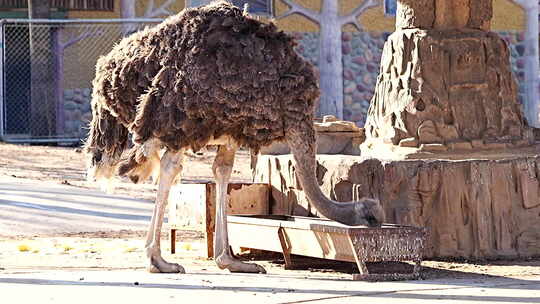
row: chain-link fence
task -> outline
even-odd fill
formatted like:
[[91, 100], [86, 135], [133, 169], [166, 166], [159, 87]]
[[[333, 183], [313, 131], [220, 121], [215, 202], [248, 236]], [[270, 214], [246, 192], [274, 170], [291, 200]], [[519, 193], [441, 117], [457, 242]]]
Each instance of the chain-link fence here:
[[91, 84], [94, 77], [96, 60], [101, 56], [109, 52], [115, 44], [125, 35], [147, 26], [153, 25], [162, 20], [149, 19], [145, 20], [41, 20], [37, 21], [23, 20], [2, 20], [0, 36], [2, 49], [0, 64], [1, 75], [0, 88], [0, 138], [8, 142], [78, 142], [86, 136], [88, 123], [91, 118], [90, 100], [91, 96]]

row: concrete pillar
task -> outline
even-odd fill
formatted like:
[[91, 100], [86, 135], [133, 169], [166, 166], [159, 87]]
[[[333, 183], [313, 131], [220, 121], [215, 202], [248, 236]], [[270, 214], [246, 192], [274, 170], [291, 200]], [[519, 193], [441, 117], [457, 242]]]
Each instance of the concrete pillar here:
[[526, 25], [527, 27], [525, 35], [525, 71], [526, 93], [524, 104], [524, 110], [528, 123], [535, 128], [540, 128], [540, 109], [539, 78], [540, 74], [539, 53], [539, 22], [538, 18], [539, 12], [539, 4], [537, 0], [516, 0], [516, 2], [522, 6], [526, 13]]

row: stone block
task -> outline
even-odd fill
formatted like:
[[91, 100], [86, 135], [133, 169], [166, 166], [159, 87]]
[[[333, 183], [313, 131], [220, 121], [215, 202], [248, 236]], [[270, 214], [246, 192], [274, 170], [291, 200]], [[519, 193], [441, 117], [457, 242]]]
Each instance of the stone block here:
[[484, 141], [482, 140], [476, 139], [471, 141], [472, 147], [476, 149], [480, 149], [484, 148]]
[[449, 143], [448, 145], [451, 151], [452, 150], [472, 150], [473, 148], [471, 142], [465, 141], [461, 142], [459, 142]]
[[427, 29], [432, 28], [435, 20], [435, 0], [399, 0], [397, 4], [396, 21], [396, 29], [403, 29], [418, 28]]
[[509, 145], [506, 143], [494, 142], [490, 142], [488, 143], [484, 143], [484, 149], [503, 149], [508, 148]]
[[491, 20], [493, 16], [493, 0], [474, 0], [470, 1], [470, 5], [471, 13], [468, 22], [467, 27], [475, 29], [480, 29], [485, 31], [489, 31], [491, 27]]
[[475, 40], [459, 39], [461, 40], [451, 40], [445, 41], [446, 48], [450, 56], [450, 81], [452, 85], [465, 85], [469, 86], [474, 84], [479, 85], [483, 84], [486, 80], [486, 56], [482, 41], [481, 39]]
[[[358, 143], [363, 142], [364, 137], [362, 133], [350, 132], [322, 132], [318, 133], [317, 144], [317, 154], [337, 154], [360, 155], [360, 151], [353, 147], [353, 142]], [[264, 155], [277, 155], [290, 154], [290, 147], [284, 142], [276, 142], [268, 146], [262, 147], [260, 153]]]
[[[403, 139], [416, 138], [420, 144], [431, 144], [449, 142], [460, 142], [495, 139], [500, 142], [514, 141], [528, 138], [529, 128], [524, 121], [511, 72], [507, 46], [497, 34], [478, 30], [434, 30], [409, 29], [397, 31], [390, 36], [386, 44], [381, 61], [381, 71], [368, 114], [367, 122], [365, 126], [366, 142], [390, 143], [396, 147]], [[370, 156], [378, 148], [365, 144], [362, 153]]]
[[442, 139], [438, 134], [436, 127], [433, 121], [429, 120], [427, 120], [422, 122], [418, 128], [418, 133], [419, 141], [422, 143], [441, 143]]
[[[317, 133], [317, 154], [336, 154], [361, 155], [358, 146], [365, 140], [364, 130], [358, 127], [354, 122], [346, 121], [342, 121], [331, 115], [327, 115], [319, 122], [314, 122], [314, 128]], [[275, 142], [268, 146], [261, 148], [261, 154], [266, 155], [278, 155], [289, 154], [290, 150], [288, 146], [285, 142]]]
[[477, 29], [488, 31], [490, 28], [490, 24], [493, 13], [492, 4], [492, 0], [435, 0], [435, 17], [434, 28], [439, 30], [452, 29], [462, 29], [466, 28]]
[[439, 29], [446, 29], [459, 28], [456, 18], [455, 13], [456, 7], [460, 13], [465, 13], [465, 18], [467, 18], [469, 14], [468, 10], [463, 10], [462, 4], [463, 0], [457, 0], [455, 4], [451, 1], [445, 0], [435, 0], [435, 7], [436, 5], [435, 13], [435, 17], [434, 28]]

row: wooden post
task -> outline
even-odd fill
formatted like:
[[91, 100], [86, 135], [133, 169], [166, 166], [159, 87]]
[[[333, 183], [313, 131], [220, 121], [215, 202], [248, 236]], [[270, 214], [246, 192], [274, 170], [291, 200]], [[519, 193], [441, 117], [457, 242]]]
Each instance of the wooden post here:
[[342, 16], [339, 13], [339, 1], [335, 0], [322, 0], [322, 7], [320, 13], [316, 12], [297, 3], [292, 0], [280, 0], [290, 6], [290, 10], [276, 19], [284, 18], [293, 14], [299, 14], [320, 25], [319, 60], [321, 95], [318, 112], [318, 116], [331, 115], [343, 120], [343, 73], [342, 50], [342, 29], [344, 25], [353, 24], [359, 31], [363, 29], [357, 19], [362, 14], [369, 8], [379, 5], [378, 0], [365, 0], [349, 14]]
[[176, 251], [176, 229], [170, 229], [170, 242], [171, 254], [174, 254]]
[[[31, 79], [30, 132], [33, 137], [50, 136], [56, 135], [56, 108], [55, 87], [53, 55], [50, 46], [52, 39], [51, 30], [47, 28], [40, 28], [31, 23], [29, 28], [30, 34]], [[41, 0], [29, 0], [28, 5], [29, 19], [48, 19], [50, 16], [50, 2]]]
[[278, 235], [282, 249], [282, 253], [284, 258], [285, 264], [285, 269], [288, 270], [293, 269], [293, 265], [291, 257], [291, 247], [290, 242], [289, 242], [284, 229], [282, 228], [284, 227], [279, 227], [278, 231]]
[[364, 248], [362, 248], [355, 244], [353, 237], [349, 234], [348, 240], [354, 256], [359, 272], [359, 274], [353, 274], [353, 280], [360, 280], [367, 276], [369, 273], [366, 264], [362, 255]]

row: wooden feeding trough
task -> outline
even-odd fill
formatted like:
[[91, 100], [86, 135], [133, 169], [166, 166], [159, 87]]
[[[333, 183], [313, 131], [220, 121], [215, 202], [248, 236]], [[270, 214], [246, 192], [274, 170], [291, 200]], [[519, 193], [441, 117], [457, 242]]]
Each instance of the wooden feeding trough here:
[[[426, 239], [426, 232], [424, 228], [386, 224], [380, 227], [348, 226], [325, 219], [274, 215], [254, 216], [228, 216], [229, 243], [235, 248], [242, 247], [283, 253], [286, 269], [291, 269], [294, 265], [290, 255], [297, 255], [357, 263], [359, 274], [353, 274], [353, 280], [387, 280], [418, 279]], [[413, 261], [415, 264], [411, 273], [389, 273], [381, 274], [369, 273], [365, 262], [383, 262], [386, 261]]]

